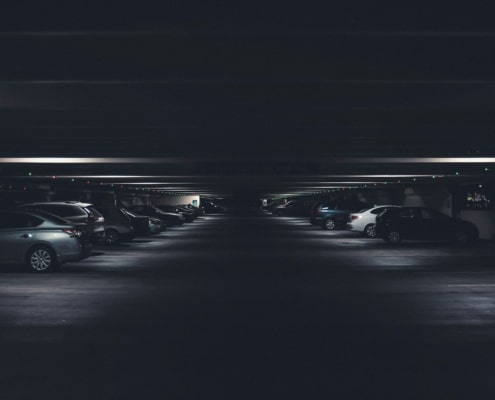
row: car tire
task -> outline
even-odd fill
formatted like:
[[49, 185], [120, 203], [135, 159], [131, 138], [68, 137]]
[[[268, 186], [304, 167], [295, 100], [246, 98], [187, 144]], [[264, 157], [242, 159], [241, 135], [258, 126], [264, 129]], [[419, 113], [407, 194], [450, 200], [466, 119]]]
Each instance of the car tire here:
[[328, 230], [335, 230], [336, 226], [336, 221], [331, 218], [327, 218], [329, 219], [324, 220], [322, 226], [323, 229]]
[[55, 252], [49, 247], [40, 245], [32, 247], [26, 254], [25, 267], [29, 272], [40, 273], [46, 273], [55, 270], [58, 266]]
[[107, 229], [105, 232], [104, 242], [108, 245], [112, 245], [116, 244], [120, 240], [118, 231], [114, 229]]
[[375, 238], [376, 236], [375, 224], [367, 224], [363, 231], [364, 236], [368, 237], [369, 238]]
[[388, 232], [384, 238], [384, 239], [387, 243], [397, 245], [395, 244], [400, 244], [402, 240], [402, 236], [401, 236], [400, 232], [396, 231], [391, 231], [389, 232]]

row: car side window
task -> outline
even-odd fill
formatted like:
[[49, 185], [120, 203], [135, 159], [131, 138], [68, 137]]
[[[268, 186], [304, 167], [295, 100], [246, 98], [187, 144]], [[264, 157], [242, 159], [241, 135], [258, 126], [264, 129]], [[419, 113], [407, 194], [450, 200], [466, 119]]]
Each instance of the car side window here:
[[0, 218], [0, 229], [9, 229], [22, 228], [35, 227], [40, 225], [44, 221], [31, 215], [12, 213], [4, 213]]
[[71, 207], [66, 207], [58, 205], [36, 205], [35, 209], [36, 208], [45, 211], [60, 217], [66, 217], [75, 215], [78, 213], [74, 213]]
[[371, 214], [373, 214], [377, 215], [383, 212], [383, 211], [388, 210], [384, 207], [381, 207], [377, 208], [371, 211]]

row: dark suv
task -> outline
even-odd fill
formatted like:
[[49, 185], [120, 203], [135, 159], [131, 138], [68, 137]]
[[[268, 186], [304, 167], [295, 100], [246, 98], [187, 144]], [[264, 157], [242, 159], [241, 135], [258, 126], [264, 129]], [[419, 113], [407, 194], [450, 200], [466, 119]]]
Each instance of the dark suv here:
[[360, 211], [368, 206], [358, 201], [346, 200], [336, 200], [338, 201], [321, 202], [312, 207], [310, 213], [310, 223], [314, 225], [318, 225], [327, 230], [332, 230], [345, 227], [350, 213]]
[[62, 201], [58, 202], [44, 202], [25, 204], [18, 206], [19, 209], [31, 211], [44, 211], [62, 218], [74, 223], [85, 223], [87, 227], [87, 232], [92, 241], [103, 241], [105, 235], [104, 218], [96, 209], [93, 204], [79, 202], [77, 201]]
[[469, 222], [453, 218], [431, 209], [422, 207], [395, 207], [387, 210], [377, 216], [375, 228], [377, 236], [392, 244], [398, 244], [404, 239], [429, 240], [441, 240], [450, 241], [461, 244], [465, 244], [476, 241], [479, 237], [479, 232], [476, 226]]

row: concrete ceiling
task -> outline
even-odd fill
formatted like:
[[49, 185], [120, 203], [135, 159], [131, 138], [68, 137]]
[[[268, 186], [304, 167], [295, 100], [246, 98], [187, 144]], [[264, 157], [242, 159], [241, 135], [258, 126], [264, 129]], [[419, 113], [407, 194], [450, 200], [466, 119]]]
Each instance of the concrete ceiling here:
[[[64, 7], [44, 11], [45, 19], [36, 18], [39, 4], [28, 12], [15, 5], [0, 16], [0, 48], [3, 56], [0, 65], [0, 178], [6, 183], [17, 180], [78, 179], [89, 176], [106, 184], [131, 184], [178, 191], [229, 192], [247, 189], [262, 194], [309, 192], [344, 185], [363, 185], [404, 180], [443, 179], [450, 182], [491, 180], [495, 141], [493, 94], [495, 90], [495, 32], [487, 10], [450, 7], [448, 16], [440, 6], [417, 3], [406, 10], [392, 6], [384, 9], [364, 2], [357, 7], [341, 5], [330, 8], [246, 8], [172, 7], [150, 8], [100, 7], [97, 14], [86, 8]], [[53, 163], [31, 157], [57, 158]], [[67, 162], [67, 157], [78, 157], [80, 162]], [[12, 157], [31, 158], [27, 162]]]

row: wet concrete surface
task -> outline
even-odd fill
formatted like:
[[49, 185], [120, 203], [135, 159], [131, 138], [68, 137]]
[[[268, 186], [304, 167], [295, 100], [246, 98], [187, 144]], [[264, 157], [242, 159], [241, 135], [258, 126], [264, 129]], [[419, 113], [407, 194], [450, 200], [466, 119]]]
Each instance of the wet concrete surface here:
[[96, 247], [93, 256], [83, 261], [66, 265], [60, 272], [46, 275], [23, 274], [7, 268], [0, 271], [0, 399], [250, 399], [254, 398], [425, 399], [492, 398], [495, 390], [495, 245], [486, 241], [465, 249], [442, 243], [406, 242], [393, 248], [380, 239], [365, 239], [349, 231], [325, 231], [310, 225], [305, 218], [283, 218], [255, 212], [212, 215], [160, 234], [111, 247]]

